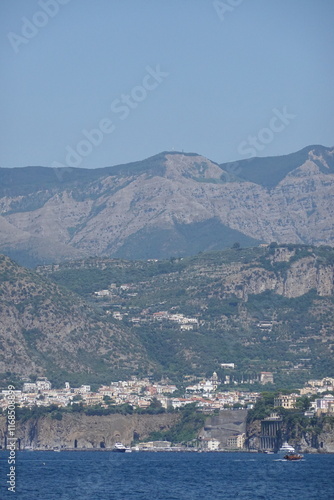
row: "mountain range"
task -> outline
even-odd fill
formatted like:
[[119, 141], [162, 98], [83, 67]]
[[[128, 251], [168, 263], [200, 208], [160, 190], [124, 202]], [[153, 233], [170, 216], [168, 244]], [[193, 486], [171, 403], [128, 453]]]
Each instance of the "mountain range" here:
[[175, 152], [163, 152], [146, 160], [123, 165], [93, 169], [36, 167], [0, 168], [0, 252], [29, 267], [41, 264], [86, 258], [91, 256], [142, 259], [178, 257], [229, 247], [238, 242], [242, 247], [272, 242], [318, 245], [332, 245], [334, 241], [333, 221], [334, 211], [334, 149], [322, 146], [309, 146], [296, 153], [278, 157], [254, 158], [220, 165], [200, 155]]

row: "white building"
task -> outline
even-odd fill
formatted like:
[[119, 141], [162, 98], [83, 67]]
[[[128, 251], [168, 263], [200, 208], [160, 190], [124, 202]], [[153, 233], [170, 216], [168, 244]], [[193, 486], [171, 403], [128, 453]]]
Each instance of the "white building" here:
[[227, 447], [233, 449], [241, 449], [244, 447], [245, 439], [245, 433], [237, 435], [231, 437], [227, 439]]
[[91, 386], [89, 385], [83, 385], [80, 387], [78, 392], [81, 394], [87, 394], [91, 392]]
[[220, 441], [216, 439], [212, 438], [207, 441], [207, 449], [210, 451], [217, 451], [219, 449], [220, 445]]
[[331, 411], [334, 405], [334, 396], [328, 395], [327, 395], [323, 397], [323, 398], [315, 400], [316, 405], [316, 410], [322, 412], [327, 412]]
[[51, 382], [44, 377], [39, 379], [36, 382], [37, 390], [42, 391], [46, 390], [50, 390], [52, 386]]
[[194, 327], [193, 324], [181, 324], [180, 327], [181, 331], [189, 331], [193, 330]]
[[103, 290], [95, 292], [94, 293], [95, 295], [99, 297], [105, 297], [110, 295], [110, 291], [108, 290]]
[[36, 383], [29, 383], [27, 382], [23, 384], [23, 389], [22, 389], [24, 393], [36, 393], [37, 391], [37, 387]]

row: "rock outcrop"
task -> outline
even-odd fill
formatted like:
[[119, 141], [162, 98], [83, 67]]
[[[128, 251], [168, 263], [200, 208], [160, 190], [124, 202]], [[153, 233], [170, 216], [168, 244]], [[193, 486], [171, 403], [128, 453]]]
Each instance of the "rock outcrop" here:
[[223, 449], [227, 447], [228, 438], [240, 434], [244, 434], [246, 431], [246, 424], [247, 410], [237, 409], [239, 410], [225, 410], [220, 412], [219, 415], [207, 418], [203, 429], [199, 435], [199, 439], [216, 439], [220, 441], [220, 445]]
[[[114, 414], [107, 416], [89, 416], [81, 414], [64, 414], [61, 420], [52, 419], [49, 415], [37, 418], [32, 418], [24, 422], [17, 421], [15, 434], [18, 440], [18, 445], [20, 449], [32, 448], [36, 450], [49, 450], [54, 448], [86, 450], [93, 449], [112, 449], [116, 441], [128, 446], [135, 440], [146, 440], [152, 432], [169, 430], [181, 417], [177, 414], [145, 415], [126, 415]], [[5, 417], [0, 417], [0, 446], [4, 449], [6, 436], [6, 422]]]
[[[297, 424], [295, 426], [291, 427], [284, 422], [281, 429], [281, 440], [289, 442], [298, 452], [307, 453], [334, 453], [334, 421], [332, 421], [320, 418], [317, 423], [317, 425], [309, 425], [308, 427], [304, 428]], [[261, 450], [261, 442], [260, 438], [261, 432], [261, 420], [255, 420], [247, 424], [247, 439], [246, 444], [248, 448]]]

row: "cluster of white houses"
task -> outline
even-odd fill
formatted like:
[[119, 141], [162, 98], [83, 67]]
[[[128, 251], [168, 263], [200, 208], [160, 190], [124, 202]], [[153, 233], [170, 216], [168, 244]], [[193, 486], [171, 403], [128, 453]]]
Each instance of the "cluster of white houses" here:
[[[295, 409], [297, 401], [301, 396], [312, 396], [330, 392], [334, 392], [334, 379], [327, 377], [320, 380], [311, 380], [307, 382], [303, 388], [299, 390], [299, 393], [285, 394], [281, 394], [275, 398], [274, 403], [275, 407], [282, 407], [286, 409]], [[334, 414], [334, 396], [330, 394], [324, 394], [321, 398], [317, 398], [310, 403], [310, 408], [305, 413], [306, 416], [310, 416], [324, 414]]]
[[[107, 386], [102, 386], [95, 392], [91, 391], [90, 385], [83, 385], [77, 388], [72, 388], [67, 381], [64, 388], [60, 389], [52, 388], [51, 382], [44, 377], [38, 378], [35, 382], [25, 381], [21, 390], [15, 391], [17, 405], [23, 407], [44, 406], [55, 405], [62, 407], [81, 402], [86, 406], [100, 405], [106, 409], [110, 403], [118, 405], [127, 403], [138, 408], [148, 408], [154, 399], [159, 400], [163, 408], [179, 408], [191, 403], [196, 403], [198, 408], [204, 411], [222, 410], [231, 407], [252, 408], [261, 394], [257, 392], [231, 390], [225, 391], [218, 391], [219, 382], [217, 374], [214, 372], [211, 378], [203, 380], [195, 384], [187, 386], [184, 397], [176, 397], [172, 395], [178, 390], [176, 386], [165, 381], [158, 383], [152, 383], [147, 379], [138, 379], [132, 376], [132, 380], [112, 382]], [[295, 408], [298, 398], [302, 395], [311, 395], [334, 391], [334, 380], [328, 377], [321, 380], [311, 380], [297, 393], [288, 395], [282, 394], [276, 397], [274, 402], [275, 406], [290, 409]], [[307, 414], [311, 416], [316, 413], [329, 413], [334, 414], [334, 395], [326, 394], [312, 402]], [[5, 388], [0, 395], [0, 408], [5, 409], [8, 404], [7, 398], [9, 391]]]
[[[180, 325], [180, 330], [186, 331], [188, 330], [192, 330], [199, 325], [199, 321], [197, 318], [187, 317], [181, 313], [170, 313], [167, 311], [161, 311], [150, 314], [145, 310], [140, 316], [135, 316], [130, 318], [129, 321], [135, 325], [149, 321], [159, 322], [166, 321], [170, 321]], [[128, 316], [128, 313], [123, 313], [119, 311], [114, 311], [112, 314], [113, 318], [120, 321], [124, 319], [124, 316]], [[107, 310], [107, 314], [111, 314], [111, 312]]]
[[[152, 383], [147, 379], [138, 379], [134, 376], [131, 380], [112, 382], [107, 386], [101, 386], [96, 392], [92, 392], [90, 385], [83, 385], [77, 388], [72, 388], [67, 381], [63, 389], [53, 389], [50, 381], [42, 377], [35, 382], [24, 382], [22, 389], [15, 391], [17, 405], [23, 407], [44, 406], [55, 405], [62, 407], [81, 402], [86, 406], [100, 405], [107, 408], [109, 404], [121, 405], [126, 403], [138, 408], [148, 408], [154, 399], [158, 400], [163, 408], [179, 408], [191, 403], [196, 403], [198, 407], [204, 411], [218, 410], [235, 405], [252, 407], [260, 393], [241, 391], [229, 391], [217, 392], [219, 381], [215, 371], [211, 378], [203, 380], [196, 385], [188, 386], [184, 397], [174, 397], [173, 393], [177, 391], [177, 387], [167, 382]], [[0, 396], [0, 408], [6, 408], [9, 391], [4, 388]]]
[[[170, 321], [180, 325], [180, 330], [187, 331], [192, 330], [198, 326], [199, 322], [198, 318], [188, 317], [181, 313], [174, 313], [167, 311], [152, 312], [148, 309], [143, 309], [138, 316], [130, 317], [129, 313], [124, 311], [125, 307], [121, 307], [121, 304], [113, 304], [113, 306], [123, 310], [113, 310], [115, 311], [107, 310], [106, 313], [112, 315], [114, 319], [121, 321], [126, 318], [135, 325], [147, 322], [155, 322]], [[108, 289], [105, 289], [94, 292], [95, 298], [115, 300], [118, 301], [122, 297], [126, 297], [130, 298], [138, 295], [138, 292], [133, 291], [137, 289], [133, 283], [118, 285], [116, 283], [112, 283]]]

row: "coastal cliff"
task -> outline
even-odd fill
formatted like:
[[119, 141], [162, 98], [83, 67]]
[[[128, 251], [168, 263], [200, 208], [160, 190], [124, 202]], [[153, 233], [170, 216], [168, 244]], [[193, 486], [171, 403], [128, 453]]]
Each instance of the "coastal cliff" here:
[[[147, 439], [152, 432], [166, 431], [172, 428], [180, 418], [179, 414], [165, 414], [157, 415], [124, 415], [116, 414], [105, 416], [90, 416], [82, 414], [72, 415], [64, 414], [61, 420], [53, 419], [49, 414], [38, 418], [31, 418], [25, 421], [18, 420], [16, 424], [16, 437], [18, 441], [18, 449], [24, 449], [47, 450], [56, 448], [85, 450], [94, 449], [111, 449], [118, 440], [128, 446], [135, 440]], [[0, 417], [0, 446], [4, 449], [7, 435], [5, 417]]]
[[[92, 416], [81, 414], [63, 414], [61, 420], [54, 419], [49, 415], [31, 418], [27, 420], [18, 420], [16, 426], [17, 448], [21, 450], [29, 449], [40, 450], [64, 449], [91, 450], [112, 449], [115, 443], [120, 441], [129, 447], [135, 441], [150, 439], [152, 433], [166, 432], [174, 428], [180, 421], [181, 417], [179, 413], [167, 413], [155, 415], [128, 415], [114, 414], [106, 416]], [[226, 448], [228, 438], [234, 435], [246, 432], [246, 448], [261, 450], [261, 419], [246, 423], [247, 410], [225, 411], [216, 416], [209, 416], [205, 421], [204, 425], [198, 432], [197, 436], [199, 440], [206, 439], [218, 439], [221, 443], [221, 447]], [[292, 425], [287, 422], [283, 422], [281, 437], [303, 453], [334, 453], [334, 419], [329, 417], [320, 417], [311, 422], [305, 427], [296, 422]], [[0, 449], [4, 449], [6, 445], [6, 417], [0, 417]]]
[[[304, 453], [334, 453], [334, 417], [314, 417], [307, 422], [299, 421], [293, 422], [283, 421], [281, 432], [281, 437], [283, 441], [287, 441], [298, 451]], [[255, 420], [247, 424], [247, 446], [251, 449], [261, 449], [261, 420]]]

